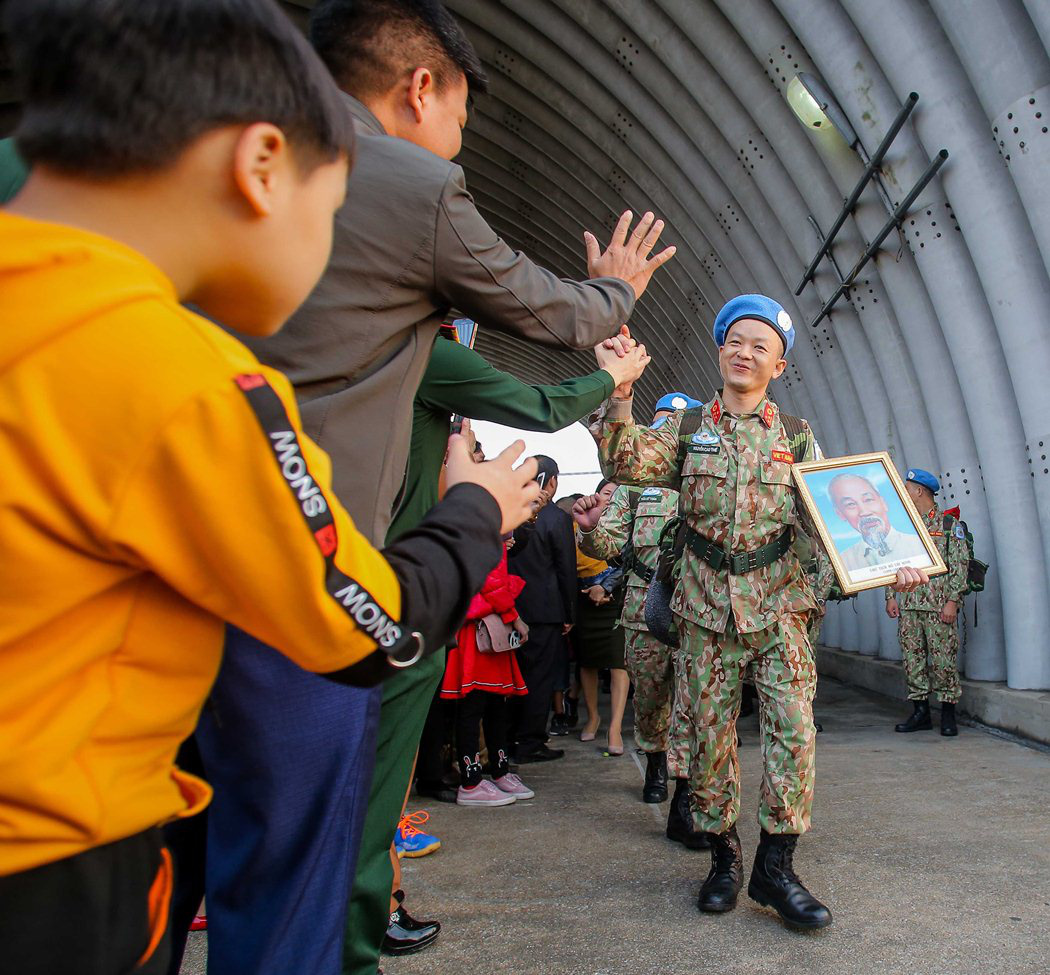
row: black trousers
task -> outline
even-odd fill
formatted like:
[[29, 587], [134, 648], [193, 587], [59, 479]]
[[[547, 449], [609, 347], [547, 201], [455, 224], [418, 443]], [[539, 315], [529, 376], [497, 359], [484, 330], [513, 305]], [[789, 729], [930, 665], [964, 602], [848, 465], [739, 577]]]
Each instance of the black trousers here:
[[29, 975], [163, 975], [167, 970], [169, 954], [168, 909], [173, 883], [171, 860], [158, 829], [154, 829], [30, 870], [0, 877], [0, 971]]
[[[167, 975], [179, 975], [190, 925], [199, 910], [204, 895], [208, 820], [208, 809], [192, 817], [176, 820], [163, 827], [164, 840], [174, 859], [177, 877], [171, 908], [170, 957]], [[207, 778], [195, 737], [191, 736], [181, 746], [175, 762], [180, 769], [203, 778]]]
[[480, 728], [483, 723], [490, 767], [497, 766], [499, 750], [508, 753], [509, 710], [507, 696], [483, 691], [473, 691], [457, 701], [456, 726], [456, 740], [457, 756], [461, 763], [461, 777], [465, 781], [465, 759], [472, 761], [480, 749]]
[[420, 784], [429, 787], [439, 787], [445, 774], [450, 768], [450, 763], [446, 758], [445, 747], [452, 739], [452, 725], [456, 703], [439, 697], [440, 689], [435, 694], [422, 732], [416, 765], [415, 777]]
[[536, 750], [546, 742], [548, 716], [564, 648], [563, 624], [531, 623], [527, 641], [516, 651], [518, 660], [528, 691], [525, 696], [515, 698], [512, 707], [513, 736], [519, 756]]

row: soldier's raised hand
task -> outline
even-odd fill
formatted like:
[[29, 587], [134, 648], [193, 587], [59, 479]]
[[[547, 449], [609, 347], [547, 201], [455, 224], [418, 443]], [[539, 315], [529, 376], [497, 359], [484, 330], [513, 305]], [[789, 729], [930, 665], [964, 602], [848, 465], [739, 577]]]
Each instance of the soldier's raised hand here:
[[674, 246], [668, 247], [653, 257], [649, 256], [657, 243], [665, 225], [663, 220], [658, 220], [652, 212], [645, 212], [634, 230], [630, 230], [634, 214], [629, 210], [621, 214], [608, 247], [603, 253], [594, 235], [589, 232], [584, 233], [589, 275], [593, 277], [615, 277], [626, 281], [633, 289], [637, 298], [643, 294], [654, 272], [673, 257], [676, 251]]
[[603, 500], [597, 493], [577, 499], [572, 508], [572, 515], [577, 525], [584, 531], [589, 532], [594, 530], [605, 507]]
[[634, 382], [640, 377], [651, 360], [644, 346], [636, 343], [631, 337], [625, 326], [622, 332], [628, 333], [607, 340], [595, 347], [595, 354], [600, 368], [606, 371], [613, 377], [615, 385], [614, 395], [623, 398], [629, 396]]

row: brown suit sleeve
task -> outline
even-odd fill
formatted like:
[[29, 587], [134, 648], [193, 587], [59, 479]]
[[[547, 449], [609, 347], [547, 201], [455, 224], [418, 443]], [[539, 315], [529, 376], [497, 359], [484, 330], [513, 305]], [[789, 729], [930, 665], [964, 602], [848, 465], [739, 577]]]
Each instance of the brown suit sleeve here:
[[434, 246], [434, 279], [438, 293], [455, 308], [495, 329], [547, 345], [581, 349], [590, 348], [614, 334], [629, 318], [635, 303], [633, 288], [620, 278], [600, 278], [582, 282], [560, 279], [509, 247], [486, 223], [466, 189], [462, 169], [454, 167], [446, 184], [437, 213]]

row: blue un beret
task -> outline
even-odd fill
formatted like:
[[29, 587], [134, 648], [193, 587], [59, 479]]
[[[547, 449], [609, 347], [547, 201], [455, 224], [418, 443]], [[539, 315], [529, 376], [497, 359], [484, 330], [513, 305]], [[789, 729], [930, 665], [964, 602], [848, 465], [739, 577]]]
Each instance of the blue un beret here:
[[664, 395], [656, 403], [654, 412], [682, 410], [695, 408], [703, 405], [700, 401], [692, 398], [681, 392], [673, 392]]
[[783, 340], [785, 348], [785, 358], [792, 348], [794, 343], [795, 332], [790, 315], [779, 303], [763, 295], [749, 294], [735, 297], [726, 303], [716, 317], [713, 327], [713, 337], [719, 348], [724, 345], [726, 333], [733, 324], [743, 319], [756, 319], [770, 325]]
[[913, 482], [925, 487], [935, 494], [939, 492], [940, 486], [938, 479], [931, 473], [922, 469], [912, 468], [907, 471], [906, 481]]

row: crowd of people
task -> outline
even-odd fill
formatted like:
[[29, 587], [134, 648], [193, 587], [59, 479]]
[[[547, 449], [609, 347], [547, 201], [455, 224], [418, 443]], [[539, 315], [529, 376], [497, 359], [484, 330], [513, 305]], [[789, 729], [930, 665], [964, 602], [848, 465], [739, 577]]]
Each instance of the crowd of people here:
[[[698, 903], [704, 912], [730, 911], [742, 886], [735, 723], [745, 678], [757, 692], [765, 769], [759, 815], [762, 836], [747, 893], [799, 928], [825, 927], [831, 912], [797, 878], [791, 858], [813, 804], [815, 671], [807, 627], [822, 609], [806, 575], [815, 536], [791, 487], [790, 463], [820, 455], [807, 422], [780, 414], [766, 387], [783, 372], [795, 338], [789, 315], [774, 299], [749, 294], [729, 301], [713, 324], [724, 388], [706, 402], [669, 392], [647, 426], [632, 420], [632, 389], [650, 360], [625, 322], [674, 247], [658, 248], [664, 221], [624, 211], [606, 247], [585, 233], [586, 279], [562, 280], [498, 238], [477, 210], [454, 159], [486, 73], [462, 28], [437, 0], [318, 0], [305, 40], [271, 0], [169, 0], [165, 4], [7, 0], [4, 23], [23, 100], [21, 126], [0, 157], [9, 200], [0, 214], [0, 297], [8, 324], [0, 346], [0, 534], [6, 545], [0, 575], [8, 606], [0, 625], [0, 945], [19, 973], [179, 973], [187, 932], [205, 899], [210, 971], [375, 974], [381, 955], [426, 948], [441, 928], [409, 913], [398, 861], [439, 847], [408, 793], [476, 808], [533, 800], [526, 766], [563, 757], [550, 736], [599, 740], [598, 684], [607, 675], [612, 713], [600, 748], [610, 759], [624, 754], [622, 719], [633, 684], [637, 744], [646, 753], [645, 802], [671, 801], [667, 836], [713, 857]], [[547, 456], [521, 460], [520, 441], [492, 460], [455, 416], [551, 432], [588, 417], [607, 478], [594, 494], [557, 506], [558, 466]], [[596, 370], [559, 384], [530, 385], [494, 368], [445, 327], [455, 309], [493, 329], [561, 350], [594, 348]], [[889, 613], [929, 612], [922, 571], [900, 570]], [[939, 628], [914, 626], [916, 647], [946, 638]], [[926, 695], [915, 649], [908, 687]], [[678, 550], [659, 544], [676, 523]]]

